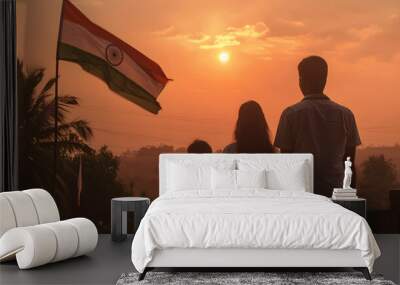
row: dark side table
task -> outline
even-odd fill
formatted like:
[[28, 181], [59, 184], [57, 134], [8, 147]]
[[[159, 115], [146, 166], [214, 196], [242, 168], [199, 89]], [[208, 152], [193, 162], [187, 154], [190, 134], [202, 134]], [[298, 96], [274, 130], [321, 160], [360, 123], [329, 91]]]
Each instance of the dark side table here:
[[150, 199], [143, 197], [120, 197], [118, 198], [113, 198], [111, 201], [111, 235], [113, 241], [122, 241], [126, 239], [127, 235], [127, 212], [134, 212], [134, 233], [135, 233], [150, 204]]
[[366, 207], [367, 209], [366, 203], [366, 199], [362, 198], [356, 198], [352, 199], [332, 199], [333, 202], [340, 205], [345, 208], [354, 212], [366, 219]]

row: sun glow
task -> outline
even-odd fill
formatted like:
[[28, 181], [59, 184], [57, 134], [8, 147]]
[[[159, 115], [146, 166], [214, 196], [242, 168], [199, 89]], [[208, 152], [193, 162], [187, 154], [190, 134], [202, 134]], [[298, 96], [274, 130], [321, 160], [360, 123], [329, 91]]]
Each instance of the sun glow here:
[[223, 51], [219, 53], [218, 58], [221, 63], [227, 63], [230, 59], [230, 54], [228, 52], [224, 51]]

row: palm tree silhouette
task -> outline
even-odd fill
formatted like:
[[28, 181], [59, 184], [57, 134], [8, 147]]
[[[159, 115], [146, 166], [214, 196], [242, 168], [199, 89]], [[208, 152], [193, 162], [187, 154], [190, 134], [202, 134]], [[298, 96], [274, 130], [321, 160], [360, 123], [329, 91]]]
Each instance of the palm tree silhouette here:
[[[54, 141], [56, 133], [55, 126], [55, 100], [54, 95], [49, 92], [55, 83], [55, 78], [49, 79], [39, 93], [37, 92], [38, 86], [43, 79], [45, 70], [41, 68], [25, 71], [24, 66], [22, 61], [18, 61], [17, 67], [18, 117], [19, 155], [19, 183], [20, 189], [36, 187], [42, 187], [52, 192], [54, 180]], [[74, 120], [68, 121], [67, 116], [70, 109], [79, 105], [77, 97], [66, 95], [60, 95], [58, 98], [58, 123], [57, 134], [58, 160], [59, 170], [56, 176], [57, 186], [54, 195], [56, 199], [68, 208], [67, 202], [71, 201], [74, 191], [68, 191], [67, 187], [60, 173], [67, 173], [73, 170], [68, 168], [68, 163], [63, 162], [64, 158], [71, 157], [79, 153], [93, 151], [87, 144], [88, 140], [93, 136], [92, 130], [86, 120]]]

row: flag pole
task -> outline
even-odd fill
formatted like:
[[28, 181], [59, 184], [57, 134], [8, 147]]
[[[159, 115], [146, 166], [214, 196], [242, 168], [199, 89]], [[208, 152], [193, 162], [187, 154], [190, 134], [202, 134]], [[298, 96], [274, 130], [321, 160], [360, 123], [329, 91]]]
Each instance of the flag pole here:
[[54, 178], [53, 193], [57, 192], [56, 191], [57, 183], [57, 172], [58, 144], [58, 94], [59, 72], [59, 46], [62, 30], [63, 23], [64, 5], [64, 0], [62, 0], [62, 3], [59, 23], [59, 27], [57, 39], [56, 53], [55, 80], [55, 84], [54, 115], [55, 121], [54, 126], [55, 130], [54, 145]]
[[77, 190], [77, 205], [80, 209], [81, 203], [81, 199], [82, 185], [83, 183], [82, 178], [83, 180], [82, 173], [82, 153], [79, 158], [79, 168], [78, 173]]

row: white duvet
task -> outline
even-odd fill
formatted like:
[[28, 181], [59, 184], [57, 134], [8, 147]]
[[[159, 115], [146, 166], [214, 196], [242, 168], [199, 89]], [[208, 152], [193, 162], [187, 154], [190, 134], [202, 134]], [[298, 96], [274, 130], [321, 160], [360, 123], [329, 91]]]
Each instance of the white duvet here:
[[369, 226], [364, 218], [332, 202], [327, 198], [322, 196], [304, 192], [250, 189], [237, 191], [220, 191], [216, 193], [199, 192], [195, 191], [174, 192], [165, 194], [154, 201], [141, 222], [132, 244], [132, 261], [136, 269], [141, 273], [152, 258], [155, 249], [176, 248], [247, 248], [334, 249], [359, 249], [367, 267], [372, 272], [374, 260], [380, 255], [380, 251], [373, 236]]

